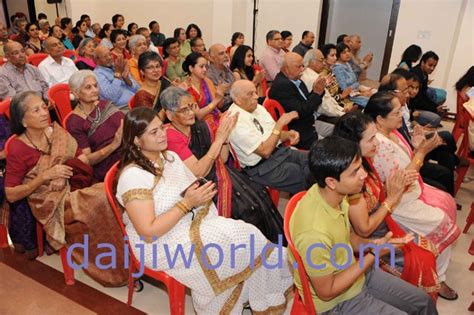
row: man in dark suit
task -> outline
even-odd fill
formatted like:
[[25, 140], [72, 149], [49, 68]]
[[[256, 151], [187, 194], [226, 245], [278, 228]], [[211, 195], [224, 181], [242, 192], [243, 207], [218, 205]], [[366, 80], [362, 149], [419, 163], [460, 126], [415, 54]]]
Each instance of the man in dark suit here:
[[285, 56], [281, 70], [276, 76], [269, 93], [269, 97], [279, 102], [286, 112], [297, 111], [299, 118], [294, 120], [289, 123], [288, 128], [299, 132], [300, 136], [300, 141], [297, 146], [299, 148], [309, 150], [313, 142], [319, 138], [314, 126], [315, 123], [314, 114], [318, 109], [322, 102], [322, 98], [326, 83], [326, 78], [320, 78], [315, 81], [311, 92], [308, 91], [305, 85], [300, 79], [301, 75], [304, 70], [303, 58], [298, 54], [293, 52], [288, 52]]

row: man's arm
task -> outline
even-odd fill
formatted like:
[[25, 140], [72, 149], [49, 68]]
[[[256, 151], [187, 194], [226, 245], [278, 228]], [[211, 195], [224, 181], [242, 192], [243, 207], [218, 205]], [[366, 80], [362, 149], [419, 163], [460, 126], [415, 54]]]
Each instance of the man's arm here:
[[8, 79], [4, 73], [0, 74], [0, 99], [4, 100], [5, 99], [9, 97], [13, 97], [16, 93], [16, 92], [11, 85], [9, 80]]
[[118, 100], [119, 100], [122, 94], [122, 80], [115, 78], [111, 80], [107, 77], [105, 73], [100, 72], [96, 72], [99, 87], [100, 87], [101, 94], [104, 95], [104, 98], [109, 100], [116, 104]]
[[[313, 112], [317, 111], [322, 102], [322, 99], [320, 95], [316, 93], [310, 93], [307, 100], [302, 100], [300, 95], [297, 95], [298, 91], [291, 81], [283, 82], [276, 80], [270, 90], [269, 97], [278, 101], [282, 106], [286, 111], [284, 112], [297, 111], [300, 117], [313, 114]], [[304, 84], [303, 82], [300, 84]]]

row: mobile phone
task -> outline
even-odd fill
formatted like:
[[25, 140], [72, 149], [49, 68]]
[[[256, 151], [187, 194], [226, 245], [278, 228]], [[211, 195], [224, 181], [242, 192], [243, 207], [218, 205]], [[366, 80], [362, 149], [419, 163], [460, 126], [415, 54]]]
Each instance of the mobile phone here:
[[425, 139], [427, 139], [427, 140], [432, 138], [433, 136], [434, 138], [435, 132], [432, 132], [430, 133], [425, 134]]
[[201, 186], [207, 183], [209, 181], [204, 178], [199, 178], [197, 179], [191, 184], [183, 190], [180, 194], [181, 197], [185, 197], [184, 196], [186, 192], [189, 188], [197, 183], [199, 183], [199, 186]]

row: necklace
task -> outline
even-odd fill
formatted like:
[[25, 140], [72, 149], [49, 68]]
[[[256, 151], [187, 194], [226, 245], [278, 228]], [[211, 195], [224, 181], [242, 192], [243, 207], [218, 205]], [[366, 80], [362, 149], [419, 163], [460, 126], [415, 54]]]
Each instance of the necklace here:
[[[96, 106], [91, 112], [87, 113], [86, 112], [83, 108], [81, 104], [80, 103], [77, 105], [79, 110], [85, 115], [87, 120], [93, 124], [93, 125], [99, 123], [101, 119], [101, 112], [99, 106]], [[96, 117], [95, 118], [91, 118], [90, 115], [95, 109], [96, 113]]]
[[46, 155], [50, 155], [51, 153], [51, 141], [46, 135], [43, 130], [43, 134], [45, 137], [47, 142], [48, 150], [46, 151], [41, 150], [32, 140], [28, 134], [27, 130], [26, 132], [25, 130], [25, 135], [29, 142], [33, 145], [36, 150], [42, 154]]

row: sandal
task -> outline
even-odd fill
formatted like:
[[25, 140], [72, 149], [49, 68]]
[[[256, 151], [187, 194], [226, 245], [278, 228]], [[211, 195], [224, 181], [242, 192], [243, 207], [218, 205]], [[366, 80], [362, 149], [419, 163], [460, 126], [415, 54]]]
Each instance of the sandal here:
[[458, 299], [458, 295], [456, 291], [451, 288], [450, 288], [444, 281], [440, 283], [441, 287], [439, 293], [438, 291], [438, 296], [444, 299], [449, 300], [454, 300]]

